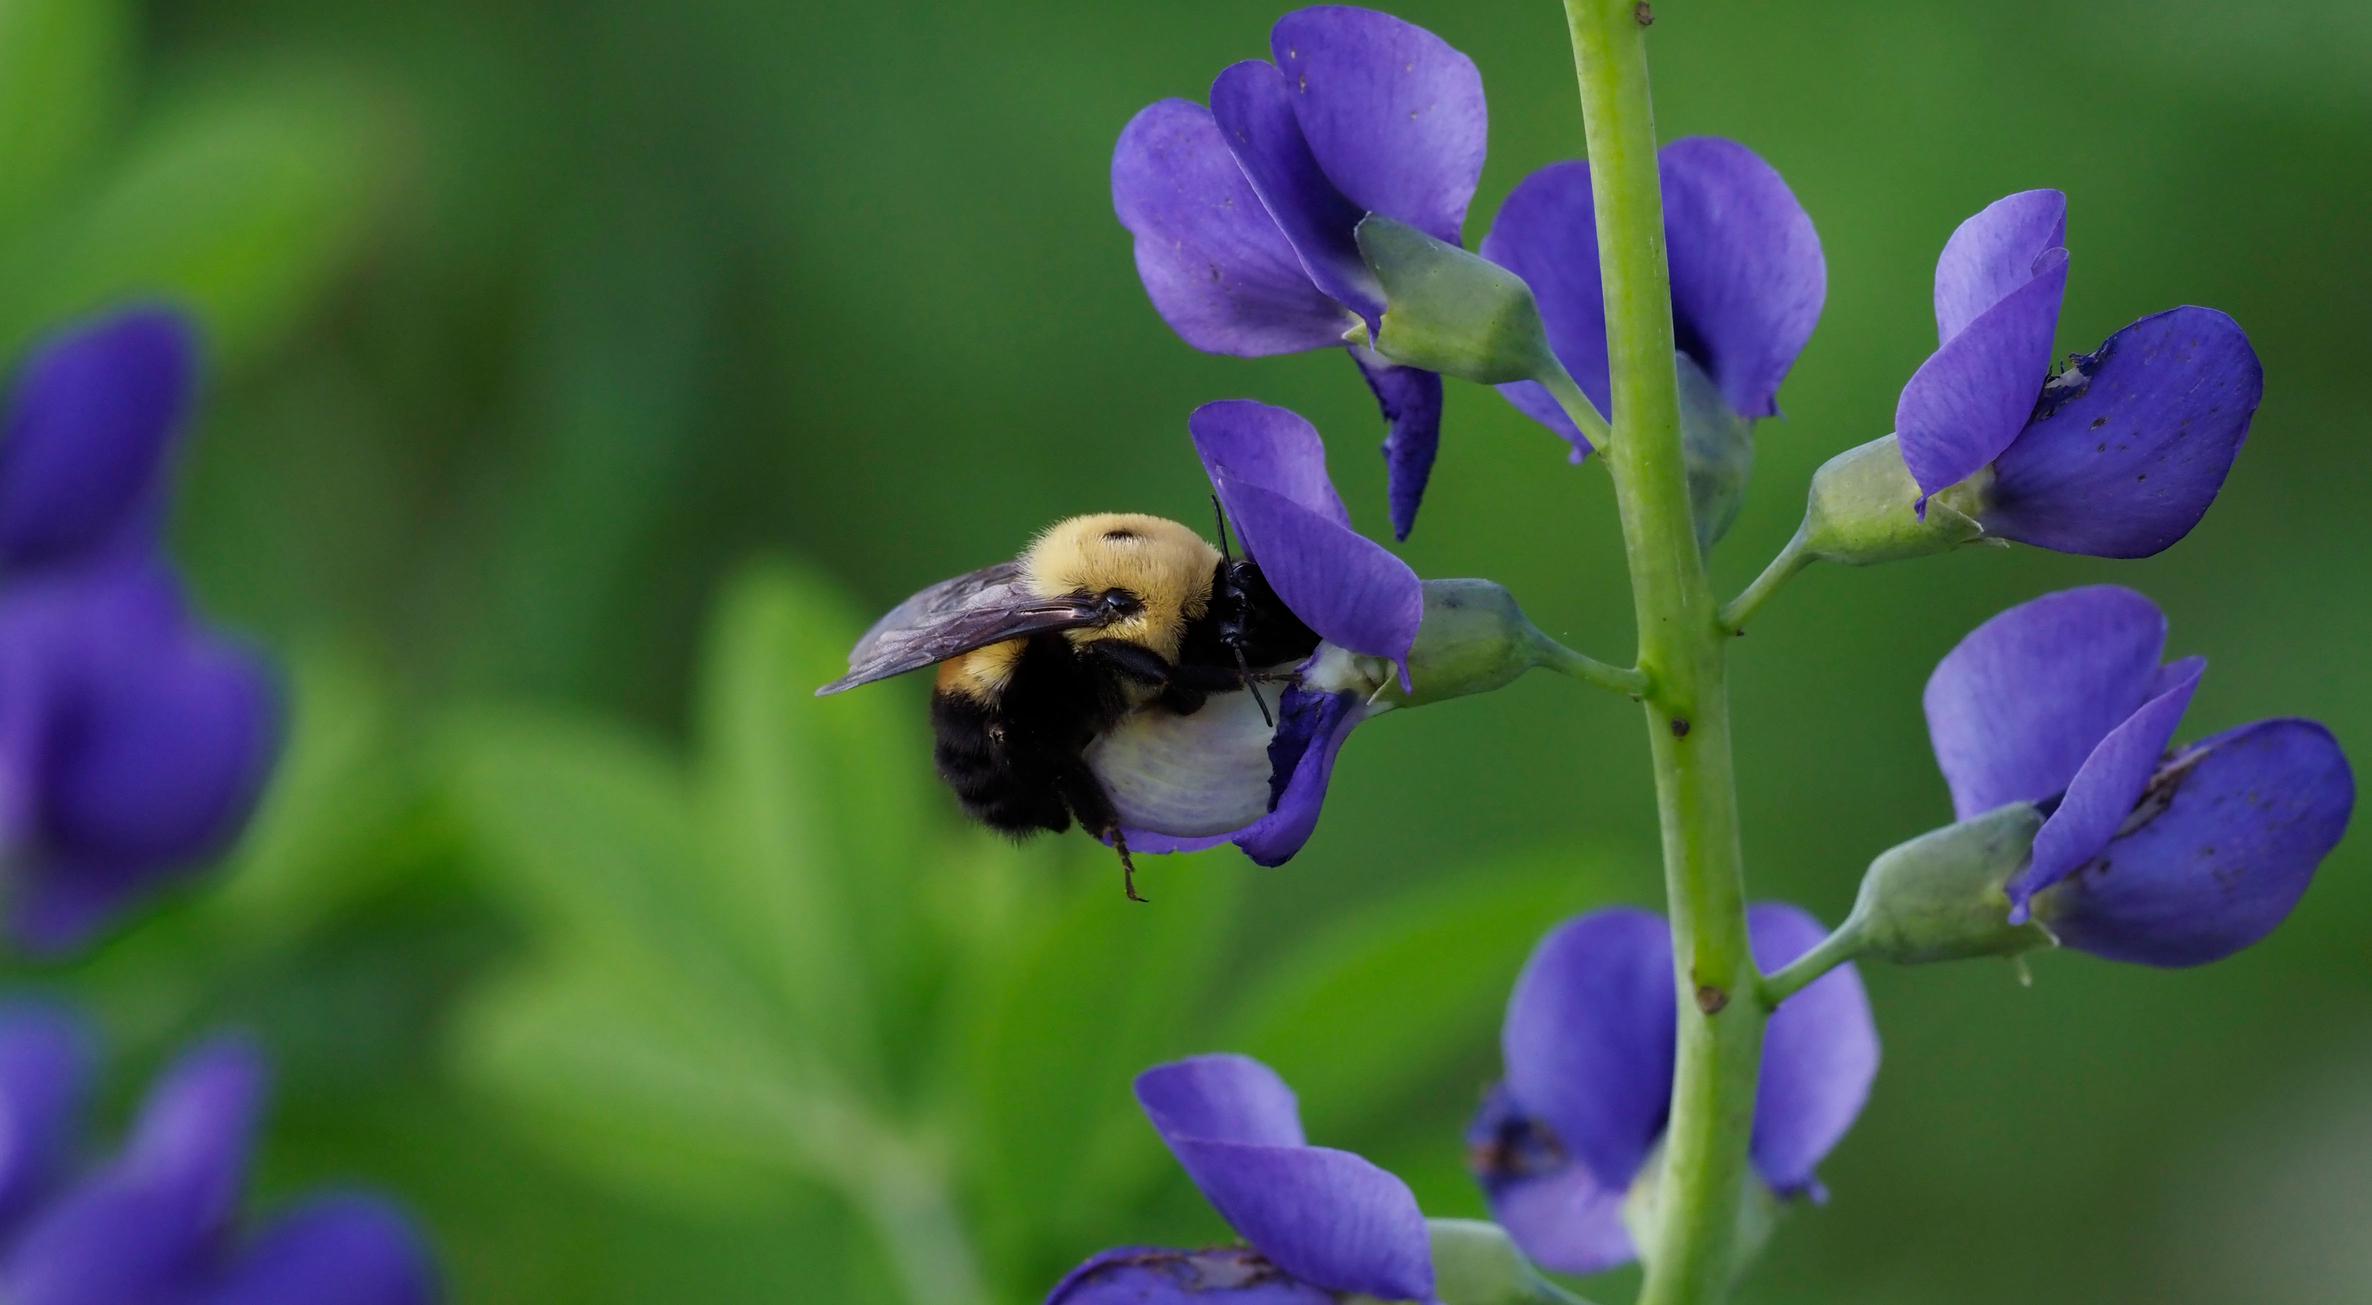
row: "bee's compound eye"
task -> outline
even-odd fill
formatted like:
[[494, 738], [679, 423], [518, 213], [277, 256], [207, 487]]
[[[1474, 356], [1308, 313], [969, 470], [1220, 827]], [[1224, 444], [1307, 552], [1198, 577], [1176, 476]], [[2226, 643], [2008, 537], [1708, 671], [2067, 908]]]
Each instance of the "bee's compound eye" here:
[[1133, 592], [1120, 588], [1105, 590], [1098, 601], [1108, 618], [1121, 618], [1135, 615], [1142, 610], [1143, 603]]

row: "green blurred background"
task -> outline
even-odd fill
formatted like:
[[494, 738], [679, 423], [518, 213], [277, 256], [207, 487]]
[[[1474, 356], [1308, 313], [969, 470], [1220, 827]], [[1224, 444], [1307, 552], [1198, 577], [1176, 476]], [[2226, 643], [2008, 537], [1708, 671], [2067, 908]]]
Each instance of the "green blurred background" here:
[[[1225, 361], [1184, 348], [1146, 305], [1106, 195], [1110, 144], [1132, 111], [1263, 52], [1272, 5], [640, 3], [0, 0], [0, 346], [130, 293], [168, 293], [203, 312], [216, 359], [175, 537], [211, 610], [287, 654], [299, 708], [295, 746], [265, 819], [218, 885], [150, 915], [84, 963], [19, 976], [95, 1003], [132, 1069], [224, 1021], [259, 1028], [284, 1067], [267, 1192], [337, 1177], [386, 1185], [424, 1213], [464, 1301], [1029, 1300], [1098, 1246], [1223, 1236], [1132, 1109], [1127, 1077], [1153, 1059], [1229, 1047], [1266, 1055], [1298, 1085], [1315, 1139], [1357, 1148], [1410, 1179], [1430, 1214], [1478, 1214], [1459, 1131], [1495, 1065], [1498, 1005], [1531, 943], [1557, 918], [1658, 893], [1650, 788], [1633, 711], [1546, 680], [1362, 731], [1309, 850], [1278, 872], [1221, 852], [1151, 866], [1146, 909], [1123, 903], [1102, 853], [1078, 838], [1013, 851], [960, 823], [927, 772], [920, 682], [811, 701], [863, 619], [926, 581], [1006, 556], [1049, 519], [1084, 510], [1208, 511], [1182, 418], [1205, 399], [1255, 395], [1312, 417], [1362, 526], [1384, 524], [1374, 409], [1340, 358]], [[1945, 817], [1917, 700], [1932, 661], [1986, 614], [2050, 588], [2112, 579], [2145, 588], [2171, 613], [2175, 649], [2212, 658], [2189, 733], [2295, 712], [2371, 740], [2361, 440], [2372, 273], [2372, 9], [2352, 0], [2260, 7], [2198, 1], [1670, 3], [1653, 40], [1663, 133], [1736, 136], [1777, 165], [1816, 220], [1830, 261], [1828, 313], [1762, 433], [1758, 491], [1716, 562], [1734, 588], [1790, 533], [1813, 466], [1886, 428], [1898, 386], [1932, 346], [1928, 276], [1954, 223], [2009, 190], [2065, 188], [2075, 257], [2062, 348], [2184, 301], [2233, 312], [2265, 359], [2267, 400], [2219, 507], [2169, 555], [2128, 564], [1995, 551], [1801, 579], [1735, 651], [1739, 765], [1755, 890], [1838, 916], [1867, 857]], [[1868, 975], [1888, 1053], [1870, 1109], [1824, 1171], [1833, 1203], [1792, 1217], [1742, 1295], [1751, 1302], [2372, 1300], [2372, 984], [2363, 839], [2334, 855], [2296, 917], [2266, 944], [2207, 971], [2163, 974], [2066, 957]], [[1499, 578], [1552, 634], [1619, 658], [1631, 636], [1608, 487], [1490, 394], [1455, 386], [1436, 483], [1406, 558], [1422, 573]], [[1470, 241], [1522, 175], [1578, 151], [1581, 129], [1556, 5], [1396, 4], [1477, 60], [1494, 124]]]

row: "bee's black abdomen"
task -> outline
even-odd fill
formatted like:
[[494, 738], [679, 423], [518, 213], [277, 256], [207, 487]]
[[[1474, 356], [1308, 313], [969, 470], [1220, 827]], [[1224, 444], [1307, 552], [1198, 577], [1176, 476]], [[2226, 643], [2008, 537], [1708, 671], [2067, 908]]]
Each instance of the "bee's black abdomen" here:
[[943, 692], [933, 695], [932, 708], [937, 769], [970, 817], [1008, 834], [1025, 835], [1041, 830], [1061, 832], [1072, 822], [1050, 775], [1024, 758], [1016, 758], [998, 713], [968, 698]]
[[993, 702], [943, 690], [932, 698], [937, 768], [969, 816], [995, 829], [1018, 836], [1069, 829], [1074, 815], [1098, 832], [1113, 819], [1107, 802], [1080, 760], [1090, 742], [1126, 710], [1127, 698], [1108, 666], [1077, 655], [1060, 635], [1032, 638]]

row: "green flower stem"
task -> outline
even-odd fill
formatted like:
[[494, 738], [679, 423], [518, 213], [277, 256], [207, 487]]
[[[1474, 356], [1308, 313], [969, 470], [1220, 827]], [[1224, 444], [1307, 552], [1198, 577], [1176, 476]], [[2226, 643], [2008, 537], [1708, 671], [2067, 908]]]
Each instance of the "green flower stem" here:
[[1857, 920], [1850, 920], [1794, 961], [1763, 979], [1760, 988], [1762, 1004], [1766, 1011], [1775, 1010], [1780, 1004], [1832, 970], [1856, 959], [1863, 949], [1864, 942]]
[[1795, 575], [1816, 559], [1807, 549], [1808, 539], [1806, 532], [1801, 528], [1750, 585], [1720, 611], [1718, 619], [1721, 627], [1730, 634], [1742, 634], [1746, 625], [1775, 594]]
[[1561, 365], [1556, 365], [1536, 378], [1550, 393], [1567, 416], [1596, 449], [1603, 451], [1610, 445], [1613, 435], [1607, 420]]
[[1643, 700], [1649, 689], [1648, 677], [1639, 669], [1619, 667], [1576, 651], [1543, 635], [1536, 642], [1540, 665], [1574, 679], [1638, 700]]
[[1615, 436], [1605, 450], [1621, 515], [1640, 638], [1639, 666], [1650, 680], [1645, 701], [1656, 777], [1679, 989], [1678, 1056], [1654, 1229], [1643, 1240], [1643, 1305], [1705, 1305], [1725, 1299], [1737, 1268], [1740, 1215], [1749, 1179], [1748, 1148], [1765, 1018], [1748, 942], [1725, 681], [1726, 644], [1693, 529], [1680, 422], [1672, 313], [1645, 46], [1649, 7], [1634, 0], [1564, 0], [1581, 86], [1608, 331]]

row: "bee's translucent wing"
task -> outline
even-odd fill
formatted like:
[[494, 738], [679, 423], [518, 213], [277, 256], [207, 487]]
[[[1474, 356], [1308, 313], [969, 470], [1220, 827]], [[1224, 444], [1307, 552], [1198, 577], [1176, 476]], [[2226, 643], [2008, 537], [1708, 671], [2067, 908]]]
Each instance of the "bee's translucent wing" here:
[[901, 603], [866, 632], [851, 652], [849, 674], [817, 691], [819, 697], [934, 664], [984, 646], [1037, 633], [1074, 628], [1100, 620], [1100, 612], [1084, 598], [1043, 598], [1027, 592], [1019, 563], [1006, 562], [934, 584]]

